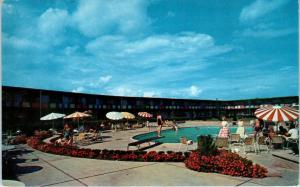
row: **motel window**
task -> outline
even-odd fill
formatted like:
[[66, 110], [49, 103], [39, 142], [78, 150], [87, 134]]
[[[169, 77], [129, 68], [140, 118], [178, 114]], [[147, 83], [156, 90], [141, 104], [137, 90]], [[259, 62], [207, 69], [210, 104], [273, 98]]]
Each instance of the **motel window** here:
[[64, 104], [68, 104], [70, 101], [70, 99], [68, 97], [64, 96], [63, 98], [63, 102]]
[[121, 105], [127, 105], [127, 103], [128, 103], [126, 99], [122, 99], [121, 101]]
[[14, 105], [15, 107], [19, 107], [21, 105], [22, 99], [22, 95], [17, 94], [16, 96], [15, 94]]
[[81, 104], [86, 105], [87, 102], [86, 98], [81, 98]]
[[47, 95], [42, 95], [41, 99], [42, 103], [43, 103], [47, 104], [49, 101], [49, 96]]
[[96, 100], [96, 105], [102, 105], [103, 104], [103, 100], [102, 100], [98, 98]]

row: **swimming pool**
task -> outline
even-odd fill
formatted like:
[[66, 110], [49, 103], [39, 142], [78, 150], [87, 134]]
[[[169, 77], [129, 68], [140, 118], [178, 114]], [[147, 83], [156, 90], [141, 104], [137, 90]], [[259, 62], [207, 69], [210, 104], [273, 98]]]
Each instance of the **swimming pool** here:
[[[219, 126], [202, 126], [198, 127], [183, 127], [178, 129], [178, 131], [175, 131], [171, 129], [161, 131], [161, 135], [165, 137], [154, 141], [156, 142], [167, 143], [179, 143], [182, 136], [186, 136], [188, 140], [192, 140], [195, 142], [197, 141], [197, 137], [200, 135], [206, 135], [210, 134], [214, 137], [216, 137], [219, 132], [220, 128]], [[153, 132], [151, 132], [134, 136], [133, 139], [139, 140], [144, 139], [158, 135], [156, 131]], [[246, 134], [251, 134], [253, 131], [252, 127], [245, 127]], [[230, 127], [230, 132], [235, 134], [237, 127]]]

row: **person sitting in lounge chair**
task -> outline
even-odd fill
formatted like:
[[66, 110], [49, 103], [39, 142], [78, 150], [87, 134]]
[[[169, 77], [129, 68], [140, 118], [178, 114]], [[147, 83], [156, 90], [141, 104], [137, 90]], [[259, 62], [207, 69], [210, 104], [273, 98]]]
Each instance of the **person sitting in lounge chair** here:
[[271, 125], [269, 125], [268, 137], [271, 139], [275, 136], [276, 136], [276, 134], [274, 130], [274, 127]]
[[240, 120], [237, 122], [238, 126], [238, 127], [236, 131], [237, 132], [235, 133], [240, 135], [240, 138], [244, 139], [245, 138], [248, 136], [245, 134], [245, 129], [243, 121]]
[[230, 131], [228, 127], [228, 123], [225, 119], [225, 117], [223, 117], [223, 121], [221, 123], [222, 127], [219, 132], [218, 137], [227, 138], [229, 138], [230, 134]]
[[279, 126], [279, 130], [278, 134], [285, 136], [288, 136], [288, 132], [283, 126]]
[[296, 127], [295, 129], [295, 125], [293, 124], [290, 125], [290, 130], [288, 132], [286, 136], [282, 136], [287, 140], [291, 140], [289, 139], [294, 140], [298, 140], [299, 136], [299, 131]]
[[63, 146], [64, 145], [69, 141], [65, 138], [60, 138], [55, 141], [55, 145]]

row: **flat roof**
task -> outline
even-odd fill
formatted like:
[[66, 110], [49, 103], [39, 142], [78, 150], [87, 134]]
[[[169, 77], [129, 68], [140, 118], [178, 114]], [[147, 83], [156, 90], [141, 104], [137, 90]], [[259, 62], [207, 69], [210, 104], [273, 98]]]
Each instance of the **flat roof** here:
[[2, 85], [3, 88], [21, 89], [25, 89], [38, 91], [55, 92], [59, 92], [69, 94], [89, 95], [96, 96], [112, 97], [121, 98], [130, 98], [149, 99], [158, 99], [177, 100], [183, 100], [202, 101], [226, 101], [231, 102], [238, 101], [257, 100], [277, 99], [292, 98], [298, 97], [298, 102], [299, 100], [299, 96], [282, 96], [278, 97], [260, 98], [241, 99], [235, 100], [224, 100], [218, 99], [214, 100], [210, 99], [192, 99], [174, 98], [155, 97], [149, 97], [131, 96], [125, 96], [107, 95], [100, 94], [86, 93], [76, 92], [72, 92], [57, 90], [52, 90], [33, 88], [26, 87], [8, 86]]

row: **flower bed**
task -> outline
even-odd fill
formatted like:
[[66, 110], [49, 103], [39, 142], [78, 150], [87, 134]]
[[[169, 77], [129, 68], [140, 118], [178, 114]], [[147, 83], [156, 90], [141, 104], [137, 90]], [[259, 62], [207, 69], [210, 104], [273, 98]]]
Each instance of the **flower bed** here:
[[17, 135], [15, 138], [11, 139], [9, 143], [15, 145], [21, 144], [25, 144], [27, 142], [27, 138], [26, 135]]
[[150, 161], [161, 162], [183, 162], [185, 159], [185, 155], [181, 152], [160, 152], [152, 151], [148, 152], [144, 151], [129, 151], [115, 150], [111, 150], [103, 149], [105, 150], [89, 149], [79, 148], [71, 146], [58, 146], [53, 144], [45, 143], [38, 137], [32, 137], [28, 139], [27, 144], [33, 148], [44, 152], [61, 155], [77, 157], [85, 158], [102, 159], [110, 160], [133, 161], [145, 161], [152, 162]]
[[253, 164], [252, 161], [246, 159], [238, 155], [238, 154], [223, 150], [222, 150], [213, 155], [203, 155], [196, 151], [191, 153], [189, 157], [185, 162], [186, 167], [193, 170], [203, 172], [212, 172], [219, 173], [227, 175], [235, 176], [239, 176], [255, 178], [261, 178], [266, 177], [267, 171], [265, 168], [257, 164]]
[[258, 178], [266, 177], [267, 170], [259, 165], [255, 164], [248, 160], [239, 156], [238, 154], [226, 151], [216, 151], [212, 154], [203, 154], [199, 151], [195, 151], [191, 153], [187, 152], [184, 153], [180, 152], [174, 152], [170, 151], [166, 152], [160, 152], [152, 151], [148, 152], [144, 151], [133, 151], [111, 150], [103, 149], [105, 150], [79, 148], [71, 146], [58, 146], [51, 143], [44, 143], [40, 137], [32, 137], [27, 140], [27, 144], [33, 148], [44, 152], [61, 155], [76, 157], [108, 160], [131, 161], [163, 162], [184, 162], [187, 168], [197, 171], [204, 172], [212, 172], [224, 174], [234, 176], [238, 176]]

